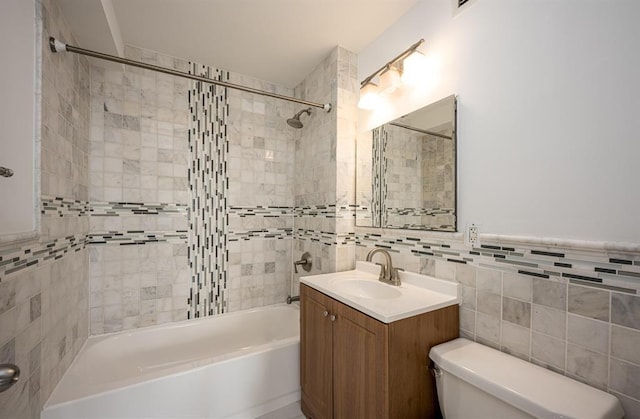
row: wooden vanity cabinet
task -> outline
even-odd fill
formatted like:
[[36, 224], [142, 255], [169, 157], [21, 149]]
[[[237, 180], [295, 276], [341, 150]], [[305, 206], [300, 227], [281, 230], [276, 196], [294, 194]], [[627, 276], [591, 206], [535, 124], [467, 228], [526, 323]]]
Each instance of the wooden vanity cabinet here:
[[361, 419], [432, 418], [437, 410], [437, 399], [434, 380], [427, 368], [428, 364], [428, 352], [431, 347], [458, 337], [458, 306], [456, 305], [386, 324], [366, 315], [306, 285], [301, 284], [301, 363], [302, 411], [310, 419]]

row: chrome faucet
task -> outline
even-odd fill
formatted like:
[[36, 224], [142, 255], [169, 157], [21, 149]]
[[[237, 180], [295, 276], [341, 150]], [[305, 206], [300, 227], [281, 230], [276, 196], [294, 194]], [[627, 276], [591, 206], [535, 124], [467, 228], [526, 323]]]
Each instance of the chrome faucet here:
[[401, 282], [398, 275], [398, 268], [394, 268], [392, 264], [392, 260], [389, 252], [384, 249], [380, 248], [374, 248], [367, 254], [366, 261], [371, 262], [373, 256], [377, 253], [381, 253], [384, 257], [385, 263], [380, 265], [381, 269], [379, 279], [382, 282], [388, 283], [395, 286], [400, 286]]

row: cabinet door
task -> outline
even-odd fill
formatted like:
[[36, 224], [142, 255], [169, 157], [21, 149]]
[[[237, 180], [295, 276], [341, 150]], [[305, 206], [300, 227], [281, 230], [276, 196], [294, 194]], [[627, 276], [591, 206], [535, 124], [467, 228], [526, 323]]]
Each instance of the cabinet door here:
[[387, 360], [388, 326], [353, 309], [334, 300], [332, 313], [336, 316], [333, 322], [333, 345], [334, 385], [333, 399], [334, 405], [334, 419], [371, 419], [388, 417]]
[[330, 300], [327, 296], [301, 284], [301, 367], [302, 409], [306, 416], [315, 419], [331, 419], [333, 411], [332, 361], [332, 323], [330, 319]]

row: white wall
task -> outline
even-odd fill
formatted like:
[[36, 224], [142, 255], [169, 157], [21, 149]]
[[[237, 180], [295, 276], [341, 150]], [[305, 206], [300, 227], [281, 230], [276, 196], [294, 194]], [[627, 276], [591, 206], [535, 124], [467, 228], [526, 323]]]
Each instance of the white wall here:
[[437, 62], [436, 75], [426, 91], [400, 94], [389, 107], [372, 114], [360, 112], [360, 128], [371, 127], [453, 93], [458, 95], [459, 227], [473, 223], [481, 224], [481, 233], [640, 243], [640, 24], [640, 2], [634, 0], [479, 0], [454, 17], [451, 0], [421, 0], [411, 11], [359, 54], [359, 81], [420, 38], [426, 41], [422, 49]]
[[0, 240], [9, 238], [22, 238], [35, 231], [36, 225], [34, 208], [35, 204], [34, 173], [34, 149], [35, 59], [35, 8], [34, 1], [18, 0], [3, 0], [0, 6], [0, 31], [2, 62], [0, 66], [0, 165], [14, 170], [15, 174], [10, 178], [0, 177]]

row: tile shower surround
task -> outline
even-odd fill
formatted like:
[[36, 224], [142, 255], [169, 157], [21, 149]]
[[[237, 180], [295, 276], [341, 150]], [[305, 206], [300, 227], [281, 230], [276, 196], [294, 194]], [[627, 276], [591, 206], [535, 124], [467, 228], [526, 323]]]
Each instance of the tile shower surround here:
[[[186, 319], [188, 286], [187, 240], [188, 234], [188, 130], [189, 118], [187, 93], [189, 84], [186, 80], [132, 67], [93, 67], [91, 71], [91, 110], [89, 212], [90, 231], [86, 239], [90, 249], [90, 271], [91, 279], [90, 314], [91, 334], [98, 334]], [[132, 59], [188, 72], [188, 61], [125, 45], [125, 57]]]
[[460, 283], [462, 290], [460, 317], [461, 335], [614, 394], [622, 401], [627, 417], [640, 417], [640, 360], [636, 349], [640, 343], [640, 253], [596, 251], [576, 248], [519, 243], [507, 245], [488, 241], [475, 248], [442, 234], [357, 228], [357, 260], [363, 260], [371, 247], [382, 247], [390, 251], [396, 266]]
[[[294, 131], [283, 122], [296, 110], [295, 105], [230, 90], [226, 119], [220, 126], [219, 146], [212, 151], [214, 159], [223, 165], [209, 172], [223, 181], [216, 199], [229, 208], [220, 212], [217, 219], [223, 222], [219, 229], [228, 240], [215, 241], [220, 234], [211, 235], [209, 243], [227, 244], [229, 249], [219, 252], [222, 269], [215, 269], [208, 273], [217, 277], [208, 287], [221, 297], [216, 310], [235, 310], [282, 301], [289, 292], [293, 238], [297, 233], [302, 241], [311, 240], [331, 243], [348, 238], [349, 234], [335, 234], [333, 226], [322, 222], [293, 230], [293, 218], [299, 213], [313, 217], [320, 212], [329, 212], [333, 218], [341, 218], [345, 208], [335, 210], [325, 205], [306, 206], [298, 211], [293, 204], [293, 175]], [[98, 72], [94, 93], [93, 109], [96, 123], [92, 133], [92, 155], [98, 174], [92, 182], [92, 199], [121, 198], [126, 202], [147, 202], [136, 197], [153, 196], [154, 185], [170, 188], [161, 194], [180, 211], [183, 205], [193, 205], [193, 200], [184, 201], [174, 179], [172, 191], [170, 175], [182, 172], [179, 167], [165, 173], [165, 178], [154, 179], [151, 172], [141, 179], [139, 190], [135, 172], [153, 170], [156, 159], [158, 172], [169, 168], [160, 164], [161, 156], [178, 153], [182, 162], [185, 141], [177, 134], [185, 125], [182, 112], [166, 120], [180, 102], [177, 96], [184, 86], [173, 85], [173, 100], [154, 95], [153, 87], [167, 86], [168, 80], [155, 79], [142, 70], [129, 75], [125, 72]], [[117, 218], [113, 208], [102, 208], [103, 219], [92, 219], [91, 244], [112, 244], [120, 242], [153, 245], [155, 239], [178, 243], [185, 229], [179, 213], [154, 214], [154, 204], [141, 204], [140, 208], [121, 205]], [[96, 324], [95, 332], [125, 327], [122, 310], [133, 313], [127, 324], [136, 328], [135, 310], [125, 310], [120, 303], [125, 297], [108, 299], [113, 309], [100, 315], [100, 302], [97, 294], [92, 301], [92, 324]], [[181, 60], [127, 46], [127, 54], [132, 58], [173, 67], [184, 71], [189, 64]], [[262, 89], [288, 94], [292, 92], [275, 85], [227, 72], [230, 81]], [[190, 109], [196, 113], [188, 117], [201, 122], [201, 129], [210, 126], [202, 120], [213, 115], [196, 114], [217, 101], [218, 93], [208, 90], [209, 95]], [[210, 309], [200, 314], [198, 296], [214, 297], [200, 286], [207, 283], [196, 280], [191, 287], [191, 315], [210, 314]], [[92, 258], [104, 265], [106, 260], [102, 252], [92, 253]], [[172, 311], [178, 319], [178, 300], [174, 292]], [[95, 267], [91, 274], [99, 277], [105, 274], [105, 269]], [[102, 287], [110, 282], [98, 277], [93, 285]], [[121, 148], [108, 144], [121, 138], [125, 146]], [[263, 208], [275, 209], [279, 214], [264, 214]], [[240, 271], [240, 276], [227, 276], [227, 270]], [[138, 134], [142, 145], [139, 153], [136, 147]], [[128, 175], [120, 177], [119, 164]], [[104, 295], [107, 291], [113, 297], [113, 290], [101, 289]], [[202, 71], [218, 71], [203, 66]], [[255, 254], [249, 259], [248, 247]], [[116, 96], [124, 93], [124, 102]], [[188, 99], [201, 99], [193, 94]], [[199, 134], [192, 132], [193, 138], [199, 138]], [[122, 127], [118, 115], [122, 112]], [[212, 223], [202, 223], [204, 229]], [[141, 94], [131, 96], [130, 91]], [[99, 228], [92, 228], [101, 221]], [[169, 106], [169, 112], [161, 110]], [[144, 255], [160, 254], [151, 252]]]
[[[359, 83], [357, 79], [357, 55], [339, 46], [295, 88], [295, 96], [321, 102], [328, 102], [334, 105], [330, 113], [316, 111], [308, 118], [304, 119], [304, 129], [296, 130], [295, 149], [295, 206], [297, 210], [295, 221], [294, 258], [298, 259], [306, 251], [312, 255], [312, 269], [306, 275], [345, 270], [354, 267], [354, 260], [355, 187], [355, 147], [357, 112], [356, 106], [359, 92]], [[299, 279], [300, 273], [294, 276], [293, 291], [298, 294]]]
[[[9, 419], [39, 418], [41, 407], [87, 338], [89, 329], [88, 319], [89, 259], [84, 240], [89, 229], [87, 216], [77, 216], [87, 208], [68, 203], [85, 203], [88, 199], [88, 172], [90, 80], [89, 62], [80, 56], [49, 54], [46, 40], [51, 35], [59, 36], [73, 43], [77, 43], [55, 4], [48, 0], [36, 1], [37, 76], [38, 74], [36, 101], [40, 103], [40, 153], [36, 158], [42, 197], [42, 207], [48, 212], [41, 217], [40, 235], [37, 240], [2, 245], [0, 252], [0, 362], [17, 363], [21, 369], [20, 381], [0, 395], [0, 416]], [[64, 212], [66, 203], [79, 212], [73, 217], [60, 217], [57, 212]], [[65, 196], [64, 203], [47, 202], [47, 196]]]
[[[283, 302], [290, 291], [293, 230], [293, 158], [295, 130], [285, 123], [297, 110], [292, 103], [230, 89], [228, 93], [229, 113], [227, 123], [228, 150], [226, 172], [228, 179], [227, 203], [228, 217], [228, 279], [226, 290], [228, 310], [232, 311]], [[239, 74], [229, 73], [230, 82], [285, 95], [293, 95], [293, 90], [287, 88]]]

